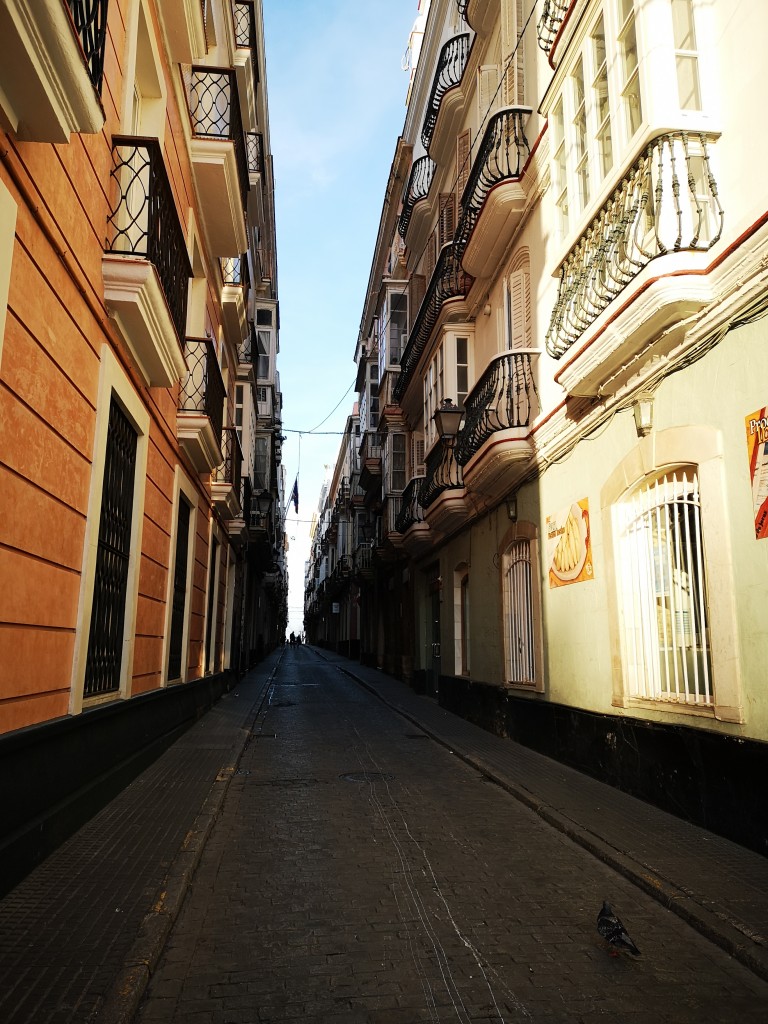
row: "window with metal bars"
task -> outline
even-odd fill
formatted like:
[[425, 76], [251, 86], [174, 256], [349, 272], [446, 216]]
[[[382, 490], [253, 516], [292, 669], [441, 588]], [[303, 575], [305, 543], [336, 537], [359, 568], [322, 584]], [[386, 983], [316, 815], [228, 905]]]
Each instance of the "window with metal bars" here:
[[506, 681], [514, 685], [537, 686], [538, 682], [536, 666], [536, 625], [534, 603], [533, 545], [529, 538], [517, 538], [508, 546], [503, 563], [503, 584], [506, 667]]
[[180, 495], [177, 516], [177, 531], [174, 564], [172, 606], [168, 662], [168, 680], [181, 679], [183, 644], [187, 590], [188, 561], [190, 518], [190, 506]]
[[644, 484], [616, 508], [619, 541], [618, 578], [623, 656], [629, 697], [689, 705], [709, 706], [713, 704], [712, 676], [708, 618], [707, 589], [701, 523], [701, 508], [698, 477], [695, 467], [686, 466], [670, 470]]
[[113, 395], [110, 406], [94, 585], [83, 696], [90, 697], [116, 692], [120, 690], [128, 575], [129, 570], [137, 446], [137, 432]]

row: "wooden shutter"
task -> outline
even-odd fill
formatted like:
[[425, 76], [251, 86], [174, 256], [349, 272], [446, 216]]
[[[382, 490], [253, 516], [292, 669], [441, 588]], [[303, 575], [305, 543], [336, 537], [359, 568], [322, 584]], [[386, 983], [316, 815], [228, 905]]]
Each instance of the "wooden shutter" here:
[[478, 71], [478, 86], [477, 90], [478, 102], [478, 122], [481, 135], [488, 119], [499, 106], [498, 88], [500, 71], [498, 65], [486, 65], [480, 67]]
[[436, 233], [434, 230], [428, 239], [425, 251], [424, 264], [424, 271], [425, 279], [429, 280], [434, 272], [436, 261]]
[[426, 289], [426, 277], [422, 274], [415, 274], [410, 277], [408, 299], [410, 317], [409, 324], [409, 332], [412, 327], [424, 297]]
[[411, 453], [412, 477], [425, 476], [425, 471], [424, 457], [425, 451], [425, 442], [422, 436], [413, 435], [411, 441]]
[[509, 322], [510, 338], [509, 343], [511, 349], [531, 348], [530, 285], [530, 278], [528, 270], [520, 270], [512, 273], [509, 278], [509, 295], [510, 311]]
[[456, 200], [455, 195], [452, 191], [451, 193], [441, 193], [439, 199], [439, 244], [440, 248], [448, 242], [452, 241], [455, 230], [455, 220]]
[[457, 137], [456, 156], [456, 199], [457, 209], [460, 205], [461, 199], [469, 175], [470, 165], [470, 132], [468, 128]]
[[522, 0], [502, 0], [502, 68], [504, 76], [504, 82], [502, 90], [504, 105], [522, 105], [525, 101], [524, 78], [524, 41], [518, 34], [524, 20]]

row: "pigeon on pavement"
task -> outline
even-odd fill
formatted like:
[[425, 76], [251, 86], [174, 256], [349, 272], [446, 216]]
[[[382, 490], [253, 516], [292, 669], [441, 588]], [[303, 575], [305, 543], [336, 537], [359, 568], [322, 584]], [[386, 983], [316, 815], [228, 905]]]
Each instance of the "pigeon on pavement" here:
[[640, 951], [629, 936], [621, 921], [617, 916], [608, 902], [604, 902], [597, 918], [597, 929], [600, 935], [613, 947], [618, 950], [630, 952], [634, 955], [639, 955]]

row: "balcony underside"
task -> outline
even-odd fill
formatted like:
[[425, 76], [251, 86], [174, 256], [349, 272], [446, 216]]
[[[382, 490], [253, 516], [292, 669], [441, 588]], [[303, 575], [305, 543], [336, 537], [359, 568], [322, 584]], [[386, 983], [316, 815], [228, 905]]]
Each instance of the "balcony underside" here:
[[210, 474], [222, 461], [222, 454], [214, 428], [209, 417], [203, 414], [177, 412], [177, 436], [180, 444], [199, 474]]
[[435, 532], [427, 522], [416, 522], [411, 525], [405, 533], [401, 535], [402, 546], [409, 555], [416, 558], [431, 548], [432, 548], [436, 540]]
[[523, 427], [498, 431], [491, 435], [463, 469], [464, 485], [487, 506], [492, 506], [515, 488], [534, 454], [534, 449], [529, 437], [529, 427]]
[[205, 56], [207, 48], [202, 6], [198, 0], [164, 0], [158, 7], [158, 13], [164, 23], [170, 54], [173, 61], [188, 64], [194, 63], [197, 59]]
[[[572, 396], [610, 395], [618, 391], [631, 376], [637, 375], [652, 358], [663, 356], [683, 341], [688, 325], [687, 321], [713, 300], [712, 284], [704, 275], [695, 273], [697, 266], [703, 268], [706, 254], [685, 252], [659, 258], [643, 271], [632, 285], [613, 302], [584, 334], [578, 349], [557, 372], [555, 379]], [[693, 273], [685, 277], [684, 268]]]
[[231, 520], [236, 518], [240, 512], [240, 500], [235, 488], [231, 483], [224, 481], [214, 481], [211, 488], [212, 498], [215, 507], [224, 520]]
[[247, 250], [248, 244], [235, 151], [232, 141], [206, 138], [193, 138], [191, 147], [194, 176], [200, 201], [205, 231], [212, 254], [221, 257], [237, 257]]
[[449, 534], [453, 532], [468, 521], [473, 511], [473, 507], [467, 496], [465, 488], [449, 488], [442, 492], [429, 506], [424, 512], [425, 520], [430, 529], [438, 533]]
[[472, 28], [480, 35], [485, 35], [489, 33], [494, 26], [498, 10], [498, 3], [493, 0], [468, 0], [467, 9], [467, 19]]
[[439, 167], [444, 166], [453, 155], [456, 144], [456, 138], [461, 127], [467, 100], [462, 84], [470, 81], [471, 76], [466, 68], [461, 82], [453, 87], [443, 95], [429, 148], [429, 155]]
[[64, 2], [39, 3], [28, 0], [6, 0], [0, 7], [0, 38], [3, 42], [3, 59], [0, 74], [0, 104], [9, 122], [19, 139], [40, 142], [69, 143], [71, 133], [96, 133], [102, 130], [105, 119], [101, 104], [90, 78]]
[[462, 256], [462, 265], [465, 271], [475, 278], [487, 278], [493, 276], [521, 222], [528, 200], [527, 192], [520, 180], [501, 183], [491, 190], [486, 199]]
[[186, 372], [187, 367], [163, 290], [154, 264], [142, 258], [105, 253], [102, 260], [105, 302], [110, 316], [114, 319], [148, 386], [153, 387], [170, 387], [177, 383]]
[[362, 462], [360, 477], [360, 484], [366, 491], [375, 486], [380, 485], [382, 472], [382, 464], [380, 458], [367, 458]]
[[241, 285], [224, 285], [221, 297], [224, 328], [226, 335], [235, 349], [239, 349], [247, 336], [248, 328], [246, 303], [244, 290]]
[[239, 546], [245, 542], [248, 538], [248, 528], [241, 510], [237, 515], [226, 523], [226, 531], [228, 536], [232, 542]]

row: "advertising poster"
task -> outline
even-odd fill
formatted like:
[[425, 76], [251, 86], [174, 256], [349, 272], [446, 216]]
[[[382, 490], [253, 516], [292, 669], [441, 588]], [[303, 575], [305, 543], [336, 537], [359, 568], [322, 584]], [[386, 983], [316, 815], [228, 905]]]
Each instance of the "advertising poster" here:
[[754, 516], [756, 539], [768, 539], [768, 407], [764, 407], [749, 415], [745, 420]]
[[549, 584], [551, 589], [593, 579], [593, 566], [588, 502], [586, 498], [563, 508], [557, 515], [547, 516], [546, 523], [546, 550], [549, 568]]

